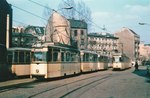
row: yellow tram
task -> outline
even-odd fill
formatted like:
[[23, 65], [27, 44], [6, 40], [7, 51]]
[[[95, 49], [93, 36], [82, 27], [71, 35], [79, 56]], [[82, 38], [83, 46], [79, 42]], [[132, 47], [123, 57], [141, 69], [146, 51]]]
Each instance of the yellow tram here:
[[55, 77], [59, 77], [67, 75], [77, 74], [80, 73], [80, 59], [79, 55], [80, 51], [77, 49], [71, 46], [55, 43], [46, 43], [42, 44], [38, 47], [34, 47], [32, 50], [33, 56], [32, 54], [31, 71], [30, 75], [32, 79], [32, 77], [34, 77], [39, 78], [37, 77], [50, 78]]
[[81, 67], [81, 72], [85, 72], [94, 71], [98, 70], [98, 56], [96, 52], [84, 50], [82, 50], [80, 51], [80, 55], [81, 63], [80, 61], [81, 65], [80, 64]]
[[13, 74], [17, 76], [30, 76], [30, 70], [31, 56], [31, 49], [29, 48], [21, 48], [15, 47], [13, 48], [8, 48], [7, 58], [7, 62], [8, 62], [10, 66], [11, 64], [11, 68], [12, 74]]
[[126, 69], [131, 67], [130, 64], [130, 59], [125, 55], [121, 53], [114, 53], [113, 56], [113, 69], [120, 69], [121, 70]]

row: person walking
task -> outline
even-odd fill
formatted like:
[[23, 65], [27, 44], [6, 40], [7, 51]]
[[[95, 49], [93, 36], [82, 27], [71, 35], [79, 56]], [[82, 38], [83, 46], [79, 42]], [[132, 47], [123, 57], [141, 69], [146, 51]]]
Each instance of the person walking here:
[[138, 64], [136, 60], [135, 67], [135, 71], [140, 70], [138, 68]]

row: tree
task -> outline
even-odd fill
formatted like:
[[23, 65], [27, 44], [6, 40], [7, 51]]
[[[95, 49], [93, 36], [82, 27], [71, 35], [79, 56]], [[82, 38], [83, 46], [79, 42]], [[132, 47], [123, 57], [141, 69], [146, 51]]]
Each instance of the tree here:
[[[88, 30], [90, 30], [92, 25], [91, 26], [92, 22], [91, 11], [89, 7], [87, 6], [86, 5], [83, 1], [81, 1], [77, 3], [74, 2], [74, 0], [68, 0], [64, 1], [64, 0], [61, 2], [60, 3], [58, 8], [60, 9], [61, 14], [67, 18], [68, 19], [74, 19], [81, 20], [85, 21], [88, 25]], [[72, 7], [72, 9], [66, 9], [69, 8]]]
[[81, 2], [78, 2], [78, 5], [76, 9], [81, 9], [77, 11], [77, 15], [79, 20], [84, 20], [88, 25], [88, 30], [90, 31], [92, 24], [92, 20], [91, 11], [89, 7], [87, 6], [86, 5], [83, 1], [79, 1]]
[[[43, 15], [44, 18], [48, 20], [50, 16], [51, 16], [53, 11], [52, 10], [47, 3], [44, 8]], [[47, 20], [44, 24], [46, 25], [47, 24]]]

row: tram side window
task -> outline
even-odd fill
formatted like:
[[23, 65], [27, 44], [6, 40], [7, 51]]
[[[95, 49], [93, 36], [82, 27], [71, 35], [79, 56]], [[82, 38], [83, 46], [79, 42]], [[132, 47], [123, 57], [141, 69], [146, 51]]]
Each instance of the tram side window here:
[[47, 53], [47, 61], [52, 61], [52, 49], [50, 49]]
[[79, 62], [79, 55], [76, 51], [73, 55], [73, 61], [77, 62], [78, 60]]
[[104, 62], [108, 62], [112, 60], [106, 56], [105, 56], [104, 60], [106, 61]]
[[71, 58], [70, 54], [71, 53], [66, 53], [66, 61], [70, 61], [70, 56]]
[[65, 56], [63, 51], [61, 54], [61, 61], [65, 61]]
[[27, 52], [25, 56], [26, 63], [30, 63], [31, 61], [31, 59], [30, 52]]
[[14, 59], [14, 63], [18, 63], [19, 56], [18, 58], [18, 52], [15, 52]]
[[8, 64], [9, 63], [14, 63], [12, 61], [12, 57], [13, 57], [11, 52], [8, 52], [7, 59]]
[[91, 54], [89, 54], [89, 61], [93, 61], [93, 55]]
[[24, 59], [24, 52], [19, 52], [19, 61], [20, 63], [24, 63], [25, 62]]
[[112, 58], [112, 62], [115, 62], [115, 58], [113, 56]]
[[74, 54], [71, 53], [70, 56], [70, 60], [73, 61], [74, 61]]
[[96, 63], [97, 60], [97, 55], [94, 55], [94, 58], [93, 58]]
[[89, 54], [87, 52], [86, 57], [86, 61], [89, 61]]
[[61, 54], [59, 49], [54, 49], [53, 54], [53, 61], [61, 61]]
[[84, 53], [83, 57], [83, 61], [86, 61], [86, 54]]
[[53, 61], [57, 61], [58, 55], [57, 51], [56, 53], [55, 51], [53, 54]]
[[76, 55], [77, 54], [73, 53], [71, 55], [71, 61], [78, 61], [76, 59]]
[[120, 56], [119, 61], [122, 62], [123, 60], [122, 56], [121, 58]]

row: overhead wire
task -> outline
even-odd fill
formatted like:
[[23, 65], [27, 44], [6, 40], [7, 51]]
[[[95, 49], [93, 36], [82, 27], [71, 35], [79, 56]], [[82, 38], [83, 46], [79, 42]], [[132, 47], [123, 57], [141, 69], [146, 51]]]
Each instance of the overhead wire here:
[[21, 8], [14, 5], [11, 5], [14, 7], [20, 10], [32, 15], [39, 18], [44, 20], [46, 21], [48, 20], [40, 16], [28, 11]]
[[[106, 30], [106, 28], [103, 28], [98, 25], [84, 15], [77, 10], [65, 1], [64, 0], [62, 1], [73, 9], [79, 14], [83, 16], [85, 18], [90, 22], [99, 28], [103, 30]], [[55, 11], [57, 11], [53, 9], [43, 5], [39, 3], [32, 0], [27, 0], [29, 1], [40, 6], [51, 10]]]
[[18, 21], [13, 19], [13, 22], [16, 22], [21, 24], [28, 25], [28, 24]]
[[[88, 18], [77, 10], [73, 7], [74, 10], [79, 14], [83, 16], [85, 18], [90, 22], [92, 23], [99, 28], [103, 30], [106, 30], [106, 28], [103, 28], [98, 25], [92, 21], [92, 20]], [[71, 7], [72, 7], [71, 5], [66, 2], [67, 1], [62, 0], [64, 3]]]
[[55, 10], [51, 8], [43, 5], [39, 3], [32, 0], [27, 0], [29, 1], [40, 6], [51, 10], [53, 11]]
[[[90, 22], [99, 28], [103, 30], [106, 30], [106, 28], [103, 28], [98, 25], [87, 17], [81, 13], [69, 4], [65, 1], [63, 0], [63, 2], [74, 9], [77, 13], [81, 15], [85, 18]], [[44, 20], [46, 21], [48, 20], [40, 16], [28, 11], [14, 5], [11, 5], [14, 7], [20, 10], [32, 15], [39, 18]], [[40, 6], [51, 10], [55, 11], [57, 11], [49, 7], [43, 5], [39, 3], [32, 0], [27, 0], [29, 1]]]

